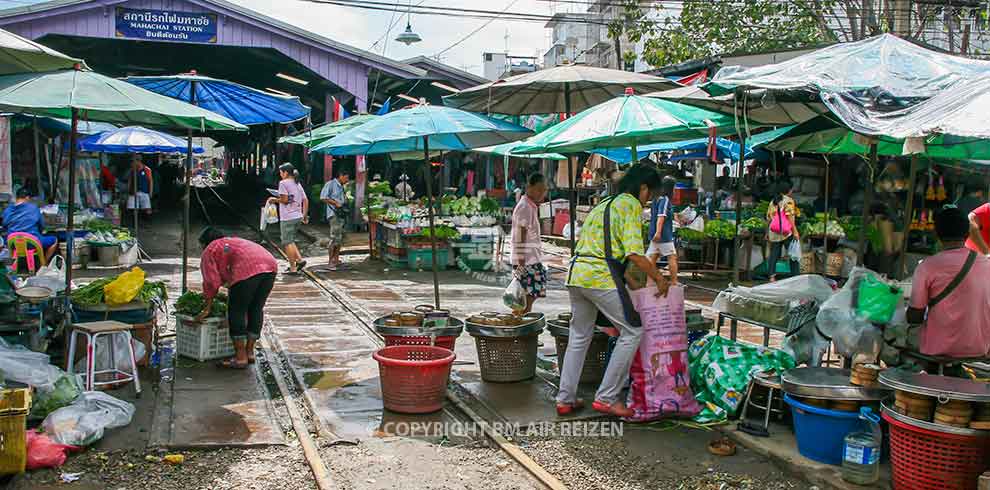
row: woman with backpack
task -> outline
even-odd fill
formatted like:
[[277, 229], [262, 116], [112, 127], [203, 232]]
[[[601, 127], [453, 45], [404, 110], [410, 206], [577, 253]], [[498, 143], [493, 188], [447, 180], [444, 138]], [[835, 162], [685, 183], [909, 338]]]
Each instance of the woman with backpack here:
[[[799, 213], [795, 202], [791, 196], [792, 187], [789, 181], [784, 180], [778, 182], [769, 206], [767, 213], [769, 228], [767, 236], [770, 243], [770, 250], [767, 270], [770, 281], [776, 281], [776, 265], [781, 255], [783, 248], [790, 246], [792, 240], [801, 240], [796, 224], [796, 219]], [[800, 257], [790, 257], [790, 269], [791, 275], [797, 275], [799, 271], [799, 263]]]

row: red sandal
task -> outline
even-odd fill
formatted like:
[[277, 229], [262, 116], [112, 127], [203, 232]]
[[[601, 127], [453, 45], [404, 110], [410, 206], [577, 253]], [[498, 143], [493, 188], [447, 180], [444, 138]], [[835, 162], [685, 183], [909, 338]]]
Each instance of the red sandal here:
[[583, 400], [578, 399], [571, 403], [556, 403], [556, 411], [559, 416], [565, 416], [573, 414], [576, 411], [580, 410], [584, 408], [584, 404]]
[[635, 412], [624, 405], [621, 401], [610, 404], [596, 400], [592, 405], [593, 410], [603, 413], [613, 415], [617, 417], [624, 418], [632, 417]]

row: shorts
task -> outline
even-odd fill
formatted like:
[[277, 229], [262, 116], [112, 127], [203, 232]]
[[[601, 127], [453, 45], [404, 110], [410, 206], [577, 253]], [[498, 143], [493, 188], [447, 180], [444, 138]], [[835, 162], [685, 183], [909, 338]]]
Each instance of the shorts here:
[[338, 246], [342, 244], [343, 240], [344, 219], [336, 216], [331, 216], [328, 221], [329, 227], [329, 242], [331, 246], [336, 245]]
[[282, 245], [294, 244], [296, 240], [297, 231], [302, 219], [289, 220], [280, 222], [280, 232]]
[[546, 297], [546, 291], [548, 278], [545, 266], [540, 263], [523, 266], [514, 266], [514, 274], [530, 297]]
[[[151, 202], [149, 194], [144, 192], [136, 192], [136, 198], [137, 204], [136, 208], [142, 210], [151, 210]], [[135, 195], [128, 196], [126, 207], [128, 209], [135, 209]]]
[[44, 235], [40, 236], [39, 241], [42, 246], [46, 250], [51, 247], [57, 243], [57, 237], [49, 235]]
[[676, 248], [674, 242], [663, 242], [659, 243], [651, 241], [650, 245], [646, 254], [647, 256], [658, 255], [661, 257], [667, 257], [676, 255]]

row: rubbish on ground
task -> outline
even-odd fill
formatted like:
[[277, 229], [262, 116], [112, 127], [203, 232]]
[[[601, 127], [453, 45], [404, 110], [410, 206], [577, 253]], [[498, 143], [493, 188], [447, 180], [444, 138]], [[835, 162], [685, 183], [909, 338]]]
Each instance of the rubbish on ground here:
[[736, 446], [734, 442], [727, 438], [720, 438], [710, 442], [707, 447], [709, 453], [718, 456], [733, 456], [736, 452]]
[[51, 413], [42, 424], [45, 433], [50, 435], [55, 442], [77, 446], [87, 446], [102, 438], [105, 430], [125, 426], [129, 424], [136, 410], [133, 404], [120, 400], [102, 392], [84, 392], [77, 400], [70, 405], [59, 409]]
[[29, 470], [58, 467], [62, 465], [66, 460], [68, 452], [81, 449], [75, 446], [60, 444], [53, 441], [48, 435], [40, 433], [33, 429], [26, 432], [27, 442], [27, 461], [26, 468]]
[[62, 483], [72, 483], [79, 480], [85, 472], [78, 472], [76, 473], [63, 473], [59, 476]]
[[168, 454], [161, 459], [166, 463], [174, 465], [178, 465], [184, 463], [185, 459], [185, 456], [181, 454]]

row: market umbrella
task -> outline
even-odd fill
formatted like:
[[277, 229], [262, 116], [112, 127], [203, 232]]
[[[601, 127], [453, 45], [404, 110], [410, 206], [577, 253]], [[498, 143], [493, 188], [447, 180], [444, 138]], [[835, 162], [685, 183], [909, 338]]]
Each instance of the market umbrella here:
[[519, 154], [514, 153], [515, 149], [525, 142], [525, 140], [518, 141], [492, 146], [472, 149], [471, 151], [482, 153], [492, 154], [507, 157], [558, 160], [565, 160], [569, 157], [556, 153]]
[[85, 66], [83, 61], [69, 56], [28, 39], [22, 37], [0, 28], [0, 75], [43, 72], [73, 68], [77, 63]]
[[805, 94], [804, 97], [778, 97], [768, 90], [758, 90], [738, 101], [732, 94], [712, 96], [695, 84], [647, 94], [645, 96], [665, 99], [730, 115], [744, 114], [744, 121], [740, 121], [741, 125], [746, 122], [757, 125], [790, 125], [803, 122], [829, 110], [815, 97]]
[[[580, 65], [569, 64], [510, 77], [463, 90], [458, 93], [444, 97], [444, 104], [466, 110], [491, 114], [523, 115], [534, 114], [563, 114], [568, 115], [582, 111], [620, 95], [630, 88], [638, 94], [670, 89], [679, 85], [675, 82], [663, 78], [626, 71]], [[574, 186], [574, 158], [568, 158], [568, 179], [570, 190], [570, 207], [569, 212], [571, 229], [575, 229], [576, 209], [576, 190]], [[572, 234], [570, 247], [573, 254], [576, 243]]]
[[278, 143], [293, 144], [302, 145], [308, 148], [314, 147], [347, 130], [361, 125], [375, 119], [377, 116], [369, 114], [355, 114], [350, 117], [315, 127], [310, 130], [303, 131], [295, 135], [282, 137], [277, 140]]
[[[277, 95], [252, 88], [234, 82], [199, 75], [193, 70], [191, 73], [165, 76], [126, 77], [126, 81], [150, 91], [195, 105], [222, 115], [243, 125], [276, 124], [287, 124], [310, 116], [310, 108], [302, 104], [298, 97]], [[183, 260], [182, 290], [185, 291], [187, 282], [186, 265], [188, 258], [188, 238], [190, 191], [190, 179], [188, 175], [192, 168], [192, 158], [190, 154], [186, 161], [185, 191], [183, 217]], [[192, 131], [187, 134], [188, 146], [192, 146]]]
[[549, 152], [572, 153], [590, 151], [603, 148], [628, 147], [632, 149], [633, 159], [636, 159], [637, 146], [653, 143], [676, 141], [706, 135], [712, 130], [734, 128], [735, 124], [732, 117], [700, 108], [666, 100], [633, 95], [630, 90], [626, 95], [614, 98], [584, 111], [526, 140], [514, 152], [518, 154]]
[[[79, 120], [83, 119], [114, 123], [136, 124], [200, 130], [247, 130], [245, 126], [215, 113], [150, 92], [128, 83], [87, 70], [78, 65], [75, 69], [32, 74], [0, 75], [0, 111], [22, 114], [71, 119], [69, 150], [69, 194], [67, 232], [68, 239], [67, 262], [71, 264], [73, 244], [76, 169], [75, 165], [77, 149], [76, 137]], [[71, 284], [72, 271], [70, 267], [66, 271], [67, 291]]]
[[[430, 150], [460, 151], [512, 142], [526, 137], [532, 132], [523, 127], [450, 107], [428, 105], [422, 99], [419, 105], [390, 113], [342, 133], [311, 150], [315, 152], [324, 152], [334, 155], [363, 155], [415, 151], [423, 151], [425, 164], [430, 169], [429, 158]], [[440, 307], [436, 244], [435, 237], [431, 234], [433, 284], [436, 308]], [[435, 220], [433, 203], [432, 172], [427, 172], [428, 213], [430, 228], [434, 229]]]
[[[112, 153], [188, 153], [187, 141], [168, 134], [138, 126], [128, 126], [92, 135], [79, 141], [78, 145], [81, 151]], [[193, 153], [204, 153], [203, 147], [197, 146], [193, 148]]]
[[[710, 138], [697, 138], [695, 139], [653, 144], [637, 147], [638, 152], [647, 155], [654, 152], [688, 151], [695, 152], [690, 159], [709, 159]], [[727, 159], [738, 161], [741, 149], [739, 143], [723, 138], [715, 138], [715, 146], [720, 160]], [[605, 149], [601, 148], [590, 151], [618, 163], [623, 164], [633, 161], [630, 149], [626, 148], [611, 148]], [[760, 150], [750, 145], [743, 152], [743, 160], [753, 159], [764, 160], [769, 157], [766, 151]]]

